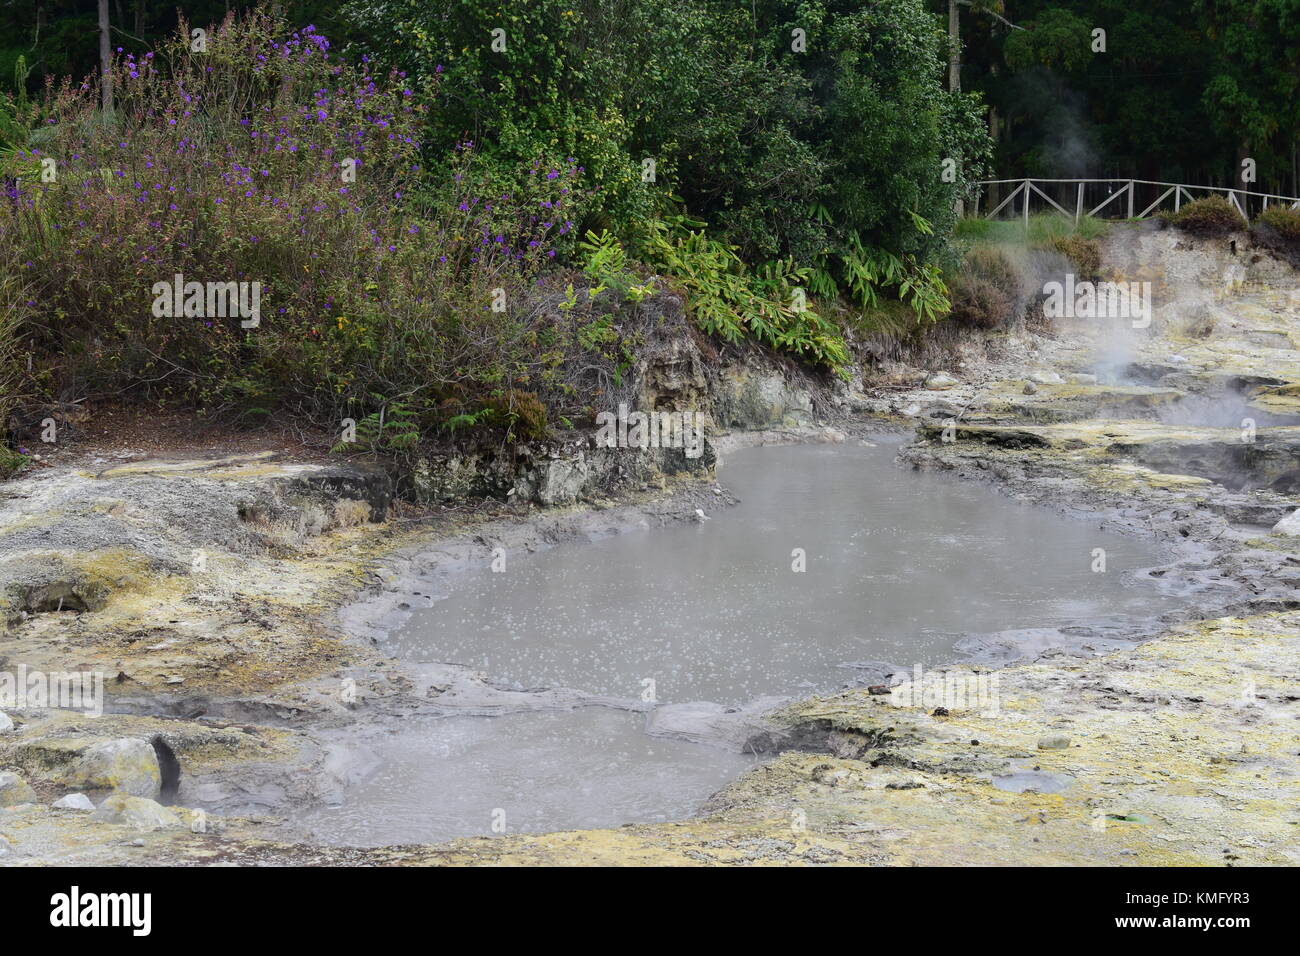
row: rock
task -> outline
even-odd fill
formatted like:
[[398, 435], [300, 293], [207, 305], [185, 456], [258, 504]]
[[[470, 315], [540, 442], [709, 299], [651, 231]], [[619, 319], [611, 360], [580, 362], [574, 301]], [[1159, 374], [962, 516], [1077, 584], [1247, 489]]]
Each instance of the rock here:
[[161, 786], [161, 772], [154, 749], [150, 743], [136, 738], [121, 738], [94, 744], [86, 749], [72, 765], [68, 774], [62, 781], [66, 786], [82, 789], [109, 789], [136, 797], [155, 798], [159, 795]]
[[900, 410], [900, 414], [901, 414], [907, 417], [915, 417], [921, 414], [922, 409], [920, 405], [916, 403], [911, 403]]
[[1067, 735], [1055, 734], [1045, 736], [1039, 739], [1037, 746], [1039, 750], [1060, 750], [1067, 749], [1070, 744], [1070, 739]]
[[80, 811], [92, 811], [96, 809], [92, 801], [84, 793], [71, 793], [52, 803], [52, 809]]
[[0, 858], [14, 851], [12, 845], [5, 837], [1, 836], [0, 835]]
[[812, 778], [815, 782], [832, 787], [842, 786], [851, 782], [854, 774], [849, 769], [828, 764], [820, 764], [812, 770]]
[[832, 730], [827, 736], [826, 743], [827, 750], [834, 756], [840, 759], [860, 759], [862, 755], [869, 747], [870, 740], [864, 735], [860, 733], [849, 731]]
[[1280, 519], [1272, 528], [1272, 533], [1295, 537], [1300, 537], [1300, 509], [1297, 510], [1291, 514]]
[[1032, 382], [1028, 382], [1023, 389], [1023, 394], [1028, 395], [1032, 395], [1038, 393], [1038, 387]]
[[1072, 373], [1067, 376], [1067, 381], [1073, 384], [1084, 385], [1096, 385], [1098, 380], [1096, 374], [1084, 373]]
[[0, 772], [0, 807], [6, 807], [35, 802], [36, 794], [23, 778], [14, 772]]
[[748, 430], [759, 430], [776, 427], [794, 427], [811, 424], [813, 420], [812, 393], [777, 372], [745, 366], [726, 368], [719, 383], [721, 425]]
[[1037, 371], [1032, 373], [1028, 377], [1030, 382], [1042, 385], [1055, 385], [1064, 384], [1060, 375], [1053, 371]]
[[107, 822], [124, 824], [138, 830], [173, 829], [184, 829], [184, 823], [176, 813], [151, 799], [131, 796], [119, 792], [111, 795], [101, 804], [96, 815]]
[[6, 714], [0, 710], [0, 733], [8, 732], [14, 730], [14, 725], [11, 718]]
[[936, 372], [927, 377], [923, 386], [929, 390], [944, 390], [952, 388], [960, 384], [957, 379], [945, 372]]

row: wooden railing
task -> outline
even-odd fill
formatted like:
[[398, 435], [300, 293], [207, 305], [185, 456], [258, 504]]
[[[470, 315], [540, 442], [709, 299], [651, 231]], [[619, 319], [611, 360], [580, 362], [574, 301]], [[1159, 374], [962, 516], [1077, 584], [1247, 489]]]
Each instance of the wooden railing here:
[[[1205, 197], [1197, 194], [1225, 194], [1229, 202], [1245, 217], [1251, 218], [1253, 209], [1266, 210], [1271, 202], [1300, 210], [1300, 198], [1270, 194], [1235, 188], [1166, 183], [1134, 179], [1024, 179], [986, 181], [976, 183], [980, 190], [975, 199], [975, 216], [980, 216], [980, 206], [988, 192], [1000, 192], [1002, 187], [1014, 187], [983, 218], [995, 219], [1007, 208], [1014, 215], [1019, 201], [1019, 215], [1028, 221], [1032, 203], [1036, 198], [1042, 208], [1050, 207], [1077, 222], [1084, 216], [1097, 216], [1105, 210], [1101, 218], [1144, 219], [1157, 210], [1172, 197], [1172, 210], [1179, 210], [1183, 202]], [[1137, 212], [1137, 196], [1140, 191], [1146, 193], [1145, 199], [1159, 193], [1149, 204]], [[1104, 199], [1089, 208], [1088, 203], [1104, 190]], [[1058, 201], [1048, 192], [1055, 192], [1064, 203]]]

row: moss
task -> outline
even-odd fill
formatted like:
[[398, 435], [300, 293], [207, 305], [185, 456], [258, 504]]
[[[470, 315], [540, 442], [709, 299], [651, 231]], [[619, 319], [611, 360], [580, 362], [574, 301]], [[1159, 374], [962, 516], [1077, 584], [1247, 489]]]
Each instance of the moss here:
[[490, 399], [486, 404], [491, 413], [491, 422], [495, 425], [504, 425], [510, 434], [519, 439], [526, 440], [538, 440], [546, 437], [548, 433], [547, 410], [535, 393], [510, 388], [504, 395]]
[[6, 479], [14, 475], [30, 462], [29, 458], [6, 446], [0, 445], [0, 480]]

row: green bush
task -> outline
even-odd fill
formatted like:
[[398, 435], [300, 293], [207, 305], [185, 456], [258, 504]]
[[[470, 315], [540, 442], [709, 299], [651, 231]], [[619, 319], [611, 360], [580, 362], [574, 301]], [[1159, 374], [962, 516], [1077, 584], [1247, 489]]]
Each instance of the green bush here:
[[1015, 318], [1015, 311], [1020, 302], [1022, 281], [1019, 271], [1003, 252], [992, 246], [975, 246], [967, 253], [957, 274], [950, 280], [951, 306], [950, 321], [965, 327], [988, 330], [1005, 326]]
[[[356, 450], [399, 454], [432, 434], [487, 425], [529, 440], [546, 434], [549, 422], [577, 418], [592, 392], [618, 387], [635, 360], [636, 338], [610, 309], [654, 295], [659, 282], [641, 279], [617, 238], [604, 231], [579, 246], [576, 228], [594, 194], [603, 204], [609, 183], [592, 188], [577, 157], [543, 153], [507, 171], [500, 152], [458, 142], [428, 171], [419, 164], [427, 106], [436, 95], [399, 71], [378, 72], [365, 60], [351, 65], [331, 57], [328, 42], [311, 28], [294, 33], [263, 12], [232, 18], [210, 32], [207, 52], [191, 53], [184, 30], [158, 55], [118, 55], [113, 68], [118, 106], [108, 117], [100, 110], [95, 79], [55, 88], [46, 104], [58, 179], [20, 178], [0, 221], [22, 281], [50, 318], [32, 332], [51, 391], [73, 382], [79, 390], [189, 405], [228, 420], [255, 423], [284, 412], [335, 430], [356, 422]], [[783, 259], [748, 268], [731, 246], [696, 230], [638, 219], [653, 265], [690, 291], [689, 307], [703, 331], [733, 342], [746, 337], [844, 373], [849, 357], [839, 329], [805, 304], [808, 272]], [[170, 284], [178, 273], [184, 282], [258, 283], [263, 315], [254, 328], [232, 315], [170, 314]], [[553, 310], [545, 270], [566, 248], [579, 256], [594, 288], [582, 296], [571, 287]], [[43, 155], [28, 149], [18, 159], [37, 167]], [[355, 178], [343, 175], [347, 159], [357, 159]]]
[[0, 479], [6, 479], [14, 475], [29, 463], [29, 458], [21, 453], [0, 444]]
[[1202, 199], [1193, 201], [1182, 207], [1179, 211], [1168, 216], [1168, 221], [1177, 227], [1198, 236], [1219, 236], [1246, 229], [1247, 223], [1239, 211], [1227, 200], [1221, 196], [1216, 195]]
[[[370, 53], [439, 80], [442, 94], [426, 137], [435, 167], [442, 150], [472, 129], [489, 162], [499, 163], [503, 183], [520, 162], [553, 149], [585, 169], [596, 196], [579, 231], [609, 231], [625, 242], [641, 242], [646, 221], [684, 205], [691, 216], [712, 224], [707, 236], [755, 266], [791, 262], [810, 269], [810, 290], [825, 299], [869, 287], [868, 306], [877, 288], [863, 272], [896, 276], [892, 289], [929, 318], [947, 308], [934, 266], [950, 228], [954, 199], [985, 172], [990, 146], [977, 97], [947, 93], [936, 79], [945, 62], [946, 38], [921, 0], [883, 0], [869, 5], [816, 1], [794, 7], [781, 0], [677, 0], [667, 9], [657, 0], [542, 0], [503, 8], [496, 0], [352, 0], [347, 7], [361, 34], [373, 37]], [[812, 38], [804, 52], [790, 49], [793, 28], [805, 29]], [[957, 182], [943, 181], [947, 159], [954, 160]], [[655, 163], [652, 181], [644, 161]]]
[[[586, 193], [576, 163], [537, 157], [514, 174], [510, 192], [498, 192], [494, 168], [466, 144], [455, 150], [439, 175], [422, 178], [418, 161], [425, 95], [405, 77], [335, 60], [325, 39], [310, 29], [294, 33], [263, 13], [228, 20], [209, 34], [207, 53], [191, 53], [184, 30], [158, 56], [119, 56], [114, 65], [118, 108], [105, 118], [93, 80], [56, 87], [47, 103], [52, 141], [20, 159], [57, 158], [58, 180], [20, 179], [0, 214], [11, 270], [46, 316], [27, 336], [34, 354], [51, 372], [50, 390], [65, 386], [190, 405], [230, 420], [254, 422], [282, 412], [302, 416], [334, 431], [345, 417], [358, 423], [358, 446], [397, 451], [449, 421], [487, 423], [484, 405], [522, 386], [556, 408], [574, 407], [571, 365], [586, 355], [570, 328], [533, 308], [536, 277], [575, 228]], [[261, 324], [246, 328], [241, 316], [167, 315], [154, 285], [171, 283], [177, 273], [187, 281], [261, 283]], [[347, 159], [356, 159], [355, 179], [343, 175]], [[525, 428], [538, 419], [529, 406]]]
[[1300, 242], [1300, 210], [1282, 206], [1275, 206], [1262, 212], [1256, 219], [1256, 226], [1269, 231], [1278, 238], [1290, 242]]
[[751, 271], [729, 246], [678, 223], [675, 227], [661, 219], [650, 222], [641, 247], [643, 257], [678, 281], [687, 293], [687, 307], [695, 323], [707, 334], [735, 343], [747, 335], [774, 349], [796, 353], [845, 377], [851, 356], [836, 324], [817, 313], [808, 298], [809, 269], [795, 267], [790, 260], [766, 264]]
[[976, 275], [960, 274], [951, 283], [951, 320], [961, 326], [986, 330], [1001, 327], [1009, 319], [1013, 302], [995, 283]]
[[1101, 251], [1099, 243], [1095, 240], [1086, 239], [1079, 236], [1060, 236], [1051, 240], [1051, 247], [1071, 261], [1075, 268], [1078, 278], [1090, 280], [1095, 278], [1100, 274], [1101, 262]]
[[867, 343], [869, 351], [877, 354], [881, 351], [889, 352], [910, 340], [925, 327], [913, 310], [897, 300], [885, 299], [873, 306], [856, 310], [845, 318], [845, 324], [850, 327], [858, 341]]

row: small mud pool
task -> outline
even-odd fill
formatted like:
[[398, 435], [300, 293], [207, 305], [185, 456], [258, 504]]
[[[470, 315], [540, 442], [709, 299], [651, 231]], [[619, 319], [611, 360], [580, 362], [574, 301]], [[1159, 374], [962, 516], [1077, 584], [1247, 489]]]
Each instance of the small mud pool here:
[[[685, 817], [751, 762], [735, 740], [697, 743], [645, 735], [647, 690], [663, 708], [705, 701], [729, 707], [883, 680], [891, 673], [961, 661], [998, 663], [1057, 647], [1109, 650], [1180, 602], [1137, 571], [1163, 562], [1150, 542], [1098, 531], [1096, 521], [1072, 520], [1020, 502], [974, 482], [902, 469], [888, 444], [858, 445], [753, 448], [729, 455], [718, 477], [742, 502], [701, 522], [559, 546], [537, 554], [507, 554], [506, 571], [466, 571], [424, 585], [439, 597], [388, 639], [386, 650], [412, 663], [463, 664], [516, 691], [568, 688], [608, 705], [490, 717], [453, 715], [410, 718], [373, 737], [340, 745], [356, 782], [343, 790], [341, 803], [297, 819], [316, 840], [357, 845], [431, 841], [492, 832], [493, 812], [501, 809], [509, 832], [605, 826]], [[686, 718], [653, 722], [661, 730], [708, 742], [711, 728], [690, 721], [707, 708], [681, 708]], [[1093, 572], [1098, 548], [1105, 550], [1105, 573]]]
[[366, 740], [363, 753], [339, 754], [357, 762], [363, 779], [347, 789], [343, 803], [314, 811], [306, 822], [316, 838], [354, 846], [433, 842], [469, 835], [491, 835], [494, 820], [500, 818], [511, 833], [619, 826], [624, 823], [669, 821], [691, 816], [703, 800], [752, 765], [753, 758], [687, 742], [647, 736], [642, 715], [601, 707], [589, 707], [570, 711], [516, 714], [499, 717], [413, 718], [398, 731]]

